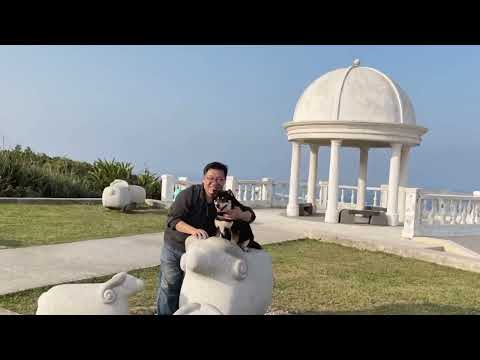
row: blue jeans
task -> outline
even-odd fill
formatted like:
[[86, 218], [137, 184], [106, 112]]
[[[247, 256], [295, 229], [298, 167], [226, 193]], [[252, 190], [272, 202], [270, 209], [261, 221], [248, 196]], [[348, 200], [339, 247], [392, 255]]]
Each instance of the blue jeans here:
[[180, 267], [180, 258], [184, 252], [181, 251], [164, 244], [160, 261], [160, 268], [158, 280], [159, 283], [158, 288], [156, 304], [157, 310], [157, 315], [172, 315], [179, 307], [179, 300], [180, 292], [184, 277], [184, 273]]

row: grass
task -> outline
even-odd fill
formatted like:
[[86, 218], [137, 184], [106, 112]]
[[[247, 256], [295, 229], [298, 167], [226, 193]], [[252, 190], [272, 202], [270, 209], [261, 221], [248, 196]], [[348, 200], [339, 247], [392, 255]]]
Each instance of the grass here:
[[24, 204], [0, 204], [0, 246], [19, 247], [54, 244], [84, 240], [148, 233], [160, 232], [164, 230], [166, 215], [166, 210], [157, 209], [132, 211], [131, 213], [123, 213], [117, 210], [108, 210], [99, 205], [46, 205]]
[[[480, 314], [480, 274], [463, 271], [425, 262], [377, 252], [363, 251], [314, 240], [299, 240], [263, 246], [271, 255], [273, 260], [274, 286], [272, 309], [304, 314]], [[158, 267], [129, 272], [145, 281], [145, 290], [129, 299], [132, 313], [140, 314], [152, 313], [157, 285]], [[0, 296], [0, 307], [24, 314], [33, 314], [36, 309], [36, 302], [39, 295], [51, 287], [45, 287], [7, 295]], [[105, 281], [108, 277], [85, 280], [91, 282]]]

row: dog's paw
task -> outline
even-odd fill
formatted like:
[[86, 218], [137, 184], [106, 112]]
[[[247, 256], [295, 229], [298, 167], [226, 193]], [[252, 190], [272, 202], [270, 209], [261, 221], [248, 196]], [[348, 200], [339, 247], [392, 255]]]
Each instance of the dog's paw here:
[[249, 247], [248, 249], [247, 245], [241, 245], [240, 248], [245, 252], [249, 252]]

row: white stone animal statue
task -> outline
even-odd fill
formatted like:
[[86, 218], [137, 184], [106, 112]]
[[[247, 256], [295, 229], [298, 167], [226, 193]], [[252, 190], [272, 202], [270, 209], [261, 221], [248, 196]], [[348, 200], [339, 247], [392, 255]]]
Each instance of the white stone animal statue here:
[[111, 209], [119, 209], [123, 211], [126, 211], [140, 205], [145, 204], [146, 198], [146, 192], [143, 187], [135, 185], [129, 185], [127, 181], [118, 179], [113, 181], [110, 185], [103, 190], [102, 197], [102, 203], [104, 207]]
[[186, 239], [186, 253], [182, 255], [180, 265], [185, 274], [180, 294], [179, 308], [173, 315], [264, 315], [267, 311], [272, 302], [273, 284], [273, 278], [271, 257], [265, 250], [250, 249], [246, 253], [236, 244], [218, 237], [211, 237], [207, 239], [197, 239], [191, 236]]
[[58, 285], [41, 294], [38, 300], [38, 304], [36, 315], [128, 315], [128, 297], [144, 289], [144, 281], [124, 272], [115, 275], [109, 280], [103, 283], [67, 284]]

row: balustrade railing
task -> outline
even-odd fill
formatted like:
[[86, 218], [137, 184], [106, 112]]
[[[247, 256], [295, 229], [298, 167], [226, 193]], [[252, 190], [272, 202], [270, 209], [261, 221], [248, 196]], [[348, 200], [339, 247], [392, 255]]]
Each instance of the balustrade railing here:
[[[287, 206], [289, 197], [289, 187], [290, 185], [288, 181], [274, 181], [268, 178], [260, 180], [241, 180], [228, 176], [225, 188], [233, 191], [237, 199], [248, 206], [261, 207], [278, 207], [282, 208]], [[194, 183], [183, 177], [176, 178], [171, 175], [162, 175], [162, 199], [168, 201], [174, 200], [178, 193]], [[339, 209], [346, 208], [355, 208], [357, 199], [357, 186], [340, 185], [338, 195], [338, 205]], [[316, 185], [315, 201], [318, 210], [325, 210], [327, 206], [328, 194], [328, 181], [321, 181]], [[366, 205], [379, 206], [381, 190], [379, 187], [366, 187]], [[307, 182], [300, 182], [298, 192], [298, 202], [307, 202], [308, 185]]]
[[410, 238], [417, 236], [448, 236], [471, 235], [480, 235], [480, 197], [468, 194], [452, 193], [432, 193], [427, 190], [415, 188], [407, 188], [406, 191], [404, 227], [402, 236]]

